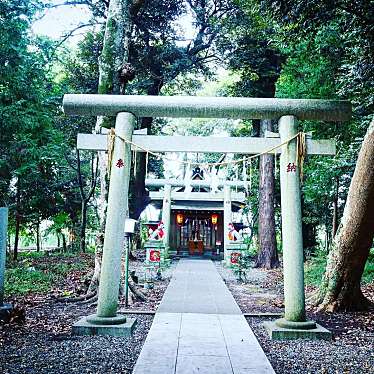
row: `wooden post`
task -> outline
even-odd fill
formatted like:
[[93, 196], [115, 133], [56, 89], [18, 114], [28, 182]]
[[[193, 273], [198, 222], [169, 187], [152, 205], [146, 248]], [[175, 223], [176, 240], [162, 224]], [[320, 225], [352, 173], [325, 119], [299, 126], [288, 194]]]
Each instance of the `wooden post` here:
[[[282, 147], [282, 152], [280, 158], [281, 209], [284, 277], [285, 318], [277, 321], [276, 324], [281, 327], [292, 328], [295, 322], [299, 328], [315, 328], [314, 322], [306, 322], [305, 308], [303, 248], [302, 231], [301, 197], [300, 190], [300, 172], [296, 157], [296, 138], [290, 142]], [[297, 134], [297, 119], [293, 116], [282, 116], [279, 121], [279, 131], [282, 142]]]
[[130, 175], [131, 159], [131, 154], [130, 145], [125, 143], [124, 139], [131, 140], [134, 128], [135, 118], [131, 113], [118, 113], [116, 120], [115, 131], [116, 135], [114, 146], [111, 168], [107, 211], [102, 264], [100, 279], [97, 311], [96, 315], [87, 317], [87, 321], [100, 324], [106, 319], [110, 319], [113, 324], [118, 323], [122, 323], [126, 321], [126, 317], [117, 315], [118, 300], [121, 270], [121, 256], [123, 252], [125, 220], [128, 214], [128, 196]]
[[231, 197], [231, 188], [229, 185], [225, 185], [224, 188], [224, 217], [223, 221], [224, 229], [223, 231], [224, 235], [224, 260], [227, 265], [230, 261], [231, 260], [227, 258], [228, 254], [227, 250], [229, 242], [229, 236], [228, 238], [229, 230], [229, 223], [231, 223], [232, 219]]
[[171, 185], [167, 183], [164, 187], [163, 209], [162, 212], [162, 221], [164, 225], [164, 237], [163, 241], [165, 246], [165, 254], [167, 254], [169, 250], [170, 236], [170, 227], [171, 205]]

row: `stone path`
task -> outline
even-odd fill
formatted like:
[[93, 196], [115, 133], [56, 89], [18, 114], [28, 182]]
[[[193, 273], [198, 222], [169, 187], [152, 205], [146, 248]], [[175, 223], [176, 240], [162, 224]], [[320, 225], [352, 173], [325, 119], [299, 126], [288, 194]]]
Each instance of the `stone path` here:
[[133, 372], [136, 374], [269, 374], [274, 372], [251, 329], [242, 315], [238, 306], [217, 271], [213, 263], [209, 260], [199, 260], [181, 259], [176, 268], [171, 281], [156, 314], [152, 325]]
[[157, 312], [161, 313], [165, 312], [170, 313], [193, 313], [216, 314], [242, 314], [240, 309], [215, 267], [211, 260], [195, 259], [181, 259], [174, 271], [172, 279], [165, 293]]

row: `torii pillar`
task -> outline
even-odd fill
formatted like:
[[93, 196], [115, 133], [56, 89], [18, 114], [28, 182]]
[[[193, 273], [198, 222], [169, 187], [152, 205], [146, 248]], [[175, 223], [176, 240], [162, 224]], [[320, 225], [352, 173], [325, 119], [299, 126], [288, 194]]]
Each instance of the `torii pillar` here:
[[[265, 322], [264, 324], [272, 339], [279, 340], [285, 340], [299, 338], [322, 339], [331, 339], [331, 332], [314, 322], [306, 320], [305, 305], [304, 274], [304, 259], [302, 229], [301, 195], [300, 184], [300, 171], [297, 159], [297, 138], [284, 145], [283, 144], [280, 159], [281, 212], [282, 222], [283, 274], [284, 272], [284, 299], [285, 311], [284, 318], [279, 319], [274, 322]], [[279, 124], [279, 131], [281, 143], [297, 135], [298, 131], [296, 117], [290, 115], [280, 117]]]
[[131, 140], [135, 123], [135, 117], [130, 113], [120, 112], [116, 117], [114, 147], [111, 166], [108, 200], [106, 219], [104, 243], [99, 288], [98, 297], [98, 302], [96, 314], [85, 317], [73, 325], [73, 333], [80, 335], [99, 335], [130, 336], [136, 320], [128, 318], [123, 315], [117, 314], [119, 290], [121, 274], [121, 261], [124, 245], [124, 238], [125, 220], [128, 215], [128, 196], [130, 175], [131, 157], [131, 147], [124, 140]]

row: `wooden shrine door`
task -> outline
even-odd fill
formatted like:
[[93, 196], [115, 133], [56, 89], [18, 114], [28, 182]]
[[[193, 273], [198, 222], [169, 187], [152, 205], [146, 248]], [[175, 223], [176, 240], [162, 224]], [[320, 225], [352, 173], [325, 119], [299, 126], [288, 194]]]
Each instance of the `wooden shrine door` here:
[[221, 241], [222, 232], [222, 219], [215, 225], [212, 224], [211, 219], [211, 213], [205, 212], [184, 212], [184, 224], [176, 226], [176, 246], [178, 252], [187, 252], [191, 255], [202, 255], [207, 252], [214, 253], [216, 252], [216, 243]]

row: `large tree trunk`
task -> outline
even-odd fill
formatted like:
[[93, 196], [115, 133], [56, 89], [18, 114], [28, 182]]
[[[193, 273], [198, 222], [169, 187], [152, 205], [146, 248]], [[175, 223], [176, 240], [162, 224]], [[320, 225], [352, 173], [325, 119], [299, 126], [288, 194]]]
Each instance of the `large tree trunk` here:
[[370, 306], [370, 301], [363, 296], [360, 286], [361, 280], [370, 249], [373, 243], [374, 227], [374, 119], [370, 125], [361, 147], [349, 191], [342, 219], [328, 256], [327, 266], [317, 299], [317, 304], [320, 310], [330, 311], [345, 310], [362, 310]]
[[[145, 187], [146, 169], [146, 154], [143, 152], [137, 152], [136, 157], [137, 157], [135, 174], [132, 185], [133, 196], [130, 202], [130, 216], [134, 219], [138, 220], [140, 215], [147, 205], [149, 204], [150, 200], [149, 196], [146, 191]], [[142, 118], [141, 128], [147, 128], [149, 134], [153, 118], [146, 118]]]
[[[129, 44], [132, 26], [130, 15], [130, 9], [132, 2], [129, 0], [110, 0], [104, 37], [103, 48], [99, 61], [99, 79], [98, 94], [116, 94], [123, 93], [126, 82], [122, 81], [121, 75], [122, 67], [128, 62], [129, 50]], [[99, 213], [100, 223], [100, 231], [97, 235], [95, 249], [95, 266], [93, 275], [88, 292], [92, 292], [98, 286], [101, 268], [101, 260], [103, 247], [107, 206], [108, 185], [107, 164], [107, 156], [106, 152], [99, 152], [100, 205]], [[107, 132], [101, 127], [111, 120], [103, 117], [98, 117], [95, 128], [96, 133], [105, 133]]]
[[[275, 183], [274, 174], [274, 156], [269, 154], [260, 156], [260, 170], [259, 186], [259, 221], [258, 225], [259, 251], [256, 261], [256, 266], [268, 269], [274, 268], [279, 266], [279, 261], [277, 252], [275, 223], [274, 200]], [[260, 127], [261, 135], [264, 136], [266, 130], [272, 131], [273, 129], [271, 120], [261, 120]]]
[[332, 232], [332, 237], [334, 238], [337, 232], [338, 226], [338, 209], [339, 189], [339, 179], [337, 176], [335, 179], [335, 194], [333, 202], [333, 209]]

